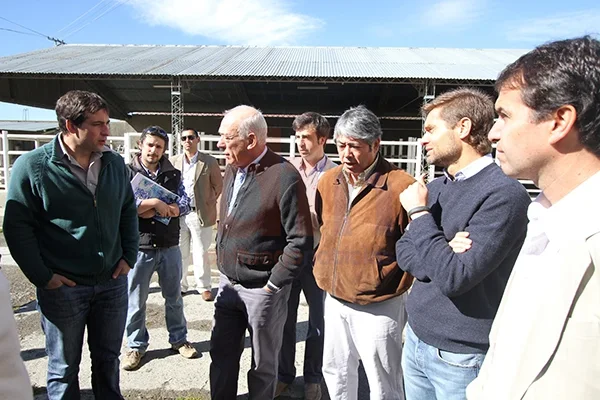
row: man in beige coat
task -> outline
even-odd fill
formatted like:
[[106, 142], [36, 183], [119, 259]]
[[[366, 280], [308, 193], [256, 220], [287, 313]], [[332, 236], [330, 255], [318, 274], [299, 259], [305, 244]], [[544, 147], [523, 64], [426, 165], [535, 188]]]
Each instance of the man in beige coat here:
[[183, 270], [181, 284], [182, 293], [188, 291], [187, 272], [193, 256], [193, 268], [197, 291], [202, 294], [202, 298], [206, 301], [212, 301], [210, 266], [208, 255], [208, 250], [213, 237], [213, 227], [216, 223], [217, 216], [216, 205], [223, 186], [223, 181], [219, 165], [215, 158], [197, 150], [200, 139], [197, 131], [188, 127], [182, 133], [181, 139], [184, 147], [184, 154], [173, 156], [170, 160], [174, 167], [182, 172], [182, 176], [186, 192], [191, 201], [192, 211], [181, 220], [180, 245], [183, 261]]
[[472, 400], [567, 399], [589, 400], [600, 398], [600, 275], [600, 214], [597, 210], [600, 193], [600, 54], [600, 41], [587, 37], [545, 44], [526, 54], [505, 69], [499, 76], [496, 87], [499, 92], [496, 108], [499, 118], [489, 134], [490, 139], [497, 142], [497, 157], [504, 172], [509, 176], [532, 180], [543, 191], [530, 206], [528, 212], [529, 221], [527, 237], [512, 273], [490, 333], [490, 347], [479, 376], [468, 388], [467, 397]]

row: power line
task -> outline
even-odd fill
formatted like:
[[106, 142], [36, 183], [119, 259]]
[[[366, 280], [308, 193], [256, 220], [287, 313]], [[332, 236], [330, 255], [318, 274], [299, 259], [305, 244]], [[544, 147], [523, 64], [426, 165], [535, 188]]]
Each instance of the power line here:
[[111, 5], [95, 18], [89, 21], [85, 24], [81, 26], [77, 29], [66, 34], [62, 37], [66, 38], [80, 31], [89, 25], [120, 6], [127, 2], [129, 0], [112, 0], [115, 2]]
[[10, 32], [22, 34], [33, 36], [37, 36], [38, 35], [28, 32], [26, 32], [15, 30], [8, 28], [4, 28], [0, 27], [0, 30], [8, 31]]
[[5, 21], [18, 26], [31, 32], [52, 41], [57, 45], [66, 44], [64, 41], [56, 38], [54, 38], [34, 30], [22, 25], [8, 19], [0, 16], [0, 20], [1, 19]]
[[107, 0], [101, 0], [99, 2], [82, 14], [77, 18], [55, 33], [58, 34], [65, 30], [87, 15]]

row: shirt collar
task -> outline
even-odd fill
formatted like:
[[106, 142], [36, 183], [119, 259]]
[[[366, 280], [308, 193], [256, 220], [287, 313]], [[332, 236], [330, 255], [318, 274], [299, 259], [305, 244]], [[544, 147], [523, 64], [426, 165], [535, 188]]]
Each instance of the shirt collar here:
[[[326, 155], [324, 155], [321, 160], [320, 159], [312, 170], [311, 170], [310, 174], [311, 176], [314, 172], [319, 173], [323, 171], [327, 163], [328, 159]], [[308, 169], [307, 168], [306, 162], [302, 157], [301, 159], [299, 169], [304, 170]]]
[[188, 163], [187, 157], [185, 154], [183, 155], [184, 159], [184, 162], [187, 164], [192, 165], [196, 163], [198, 159], [199, 153], [199, 151], [198, 150]]
[[355, 183], [353, 184], [350, 178], [350, 174], [342, 167], [342, 172], [346, 180], [347, 184], [356, 187], [360, 187], [364, 186], [366, 181], [374, 170], [379, 158], [379, 153], [374, 161], [369, 167], [359, 174], [357, 178], [355, 179]]
[[[61, 132], [58, 139], [59, 145], [59, 153], [58, 155], [61, 160], [65, 157], [73, 164], [79, 165], [75, 158], [68, 152], [63, 138], [63, 133]], [[96, 151], [98, 150], [93, 151], [90, 160], [99, 159], [102, 155], [102, 153], [112, 151], [109, 147], [105, 145], [101, 151]]]
[[453, 179], [449, 174], [445, 168], [444, 173], [447, 178], [453, 181], [460, 181], [468, 179], [474, 176], [488, 166], [494, 162], [491, 154], [486, 154], [488, 155], [483, 156], [472, 162], [459, 171], [455, 175]]
[[268, 147], [265, 147], [265, 148], [259, 156], [253, 161], [245, 167], [244, 168], [240, 168], [238, 169], [238, 173], [243, 173], [244, 175], [248, 172], [248, 168], [252, 165], [254, 164], [258, 164], [263, 157], [264, 157], [268, 150]]
[[157, 177], [160, 172], [160, 161], [159, 163], [156, 172], [153, 172], [147, 168], [146, 167], [143, 163], [141, 159], [141, 155], [138, 155], [139, 159], [139, 163], [140, 165], [146, 172], [149, 176], [154, 178]]
[[[600, 172], [597, 172], [570, 192], [556, 203], [549, 207], [545, 205], [547, 208], [542, 215], [541, 220], [543, 224], [543, 228], [547, 235], [550, 241], [562, 240], [560, 241], [585, 240], [592, 234], [597, 232], [600, 221], [600, 214], [594, 211], [598, 197], [600, 196]], [[536, 200], [545, 198], [542, 192]]]

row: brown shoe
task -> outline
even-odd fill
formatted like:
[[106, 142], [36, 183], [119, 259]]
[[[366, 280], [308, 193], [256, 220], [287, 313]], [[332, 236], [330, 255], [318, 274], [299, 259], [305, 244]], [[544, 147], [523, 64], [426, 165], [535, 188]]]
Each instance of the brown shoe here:
[[172, 345], [172, 349], [178, 352], [184, 357], [189, 359], [198, 357], [198, 353], [196, 349], [188, 342], [187, 341], [177, 346], [176, 345]]
[[288, 388], [289, 384], [279, 381], [278, 380], [276, 388], [275, 395], [274, 397], [276, 398], [279, 396]]
[[202, 293], [202, 298], [203, 300], [208, 302], [213, 301], [213, 296], [211, 291], [209, 290], [207, 290]]
[[322, 396], [321, 384], [317, 383], [306, 383], [304, 388], [305, 396], [305, 400], [321, 400]]
[[121, 362], [122, 368], [127, 371], [132, 371], [138, 368], [140, 364], [141, 360], [144, 355], [140, 351], [136, 349], [132, 349], [127, 351]]

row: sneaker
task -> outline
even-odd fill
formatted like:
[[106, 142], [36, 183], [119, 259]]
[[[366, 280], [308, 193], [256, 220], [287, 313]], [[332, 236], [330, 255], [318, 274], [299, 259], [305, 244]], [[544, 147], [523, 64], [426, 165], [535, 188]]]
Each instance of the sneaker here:
[[131, 371], [136, 369], [139, 367], [141, 360], [144, 355], [137, 350], [133, 349], [132, 350], [128, 350], [122, 360], [122, 368], [127, 371]]
[[178, 352], [184, 357], [190, 359], [198, 357], [198, 351], [187, 341], [179, 345], [172, 345], [172, 349]]
[[202, 294], [202, 298], [203, 300], [208, 302], [213, 301], [213, 296], [211, 291], [209, 290], [205, 290]]
[[279, 381], [278, 380], [276, 388], [275, 395], [274, 397], [276, 398], [279, 396], [288, 388], [289, 384]]
[[304, 389], [305, 395], [305, 399], [308, 400], [320, 400], [322, 397], [322, 393], [321, 384], [317, 383], [306, 383]]

